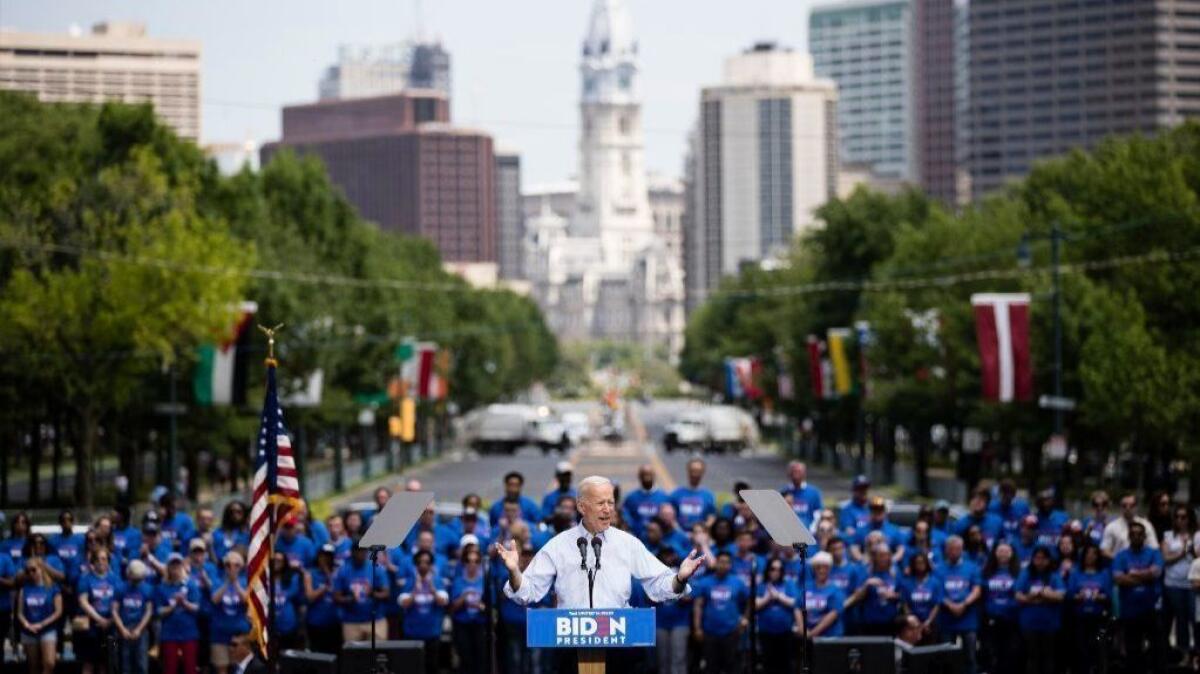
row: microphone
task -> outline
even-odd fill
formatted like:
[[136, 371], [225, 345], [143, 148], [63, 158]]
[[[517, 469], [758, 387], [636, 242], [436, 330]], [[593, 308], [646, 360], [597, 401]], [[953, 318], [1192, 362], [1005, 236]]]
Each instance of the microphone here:
[[602, 540], [597, 536], [592, 538], [591, 542], [595, 555], [596, 560], [595, 565], [595, 569], [598, 571], [601, 567], [601, 554]]
[[581, 569], [587, 571], [586, 561], [587, 541], [585, 537], [581, 536], [577, 539], [576, 543], [581, 555]]

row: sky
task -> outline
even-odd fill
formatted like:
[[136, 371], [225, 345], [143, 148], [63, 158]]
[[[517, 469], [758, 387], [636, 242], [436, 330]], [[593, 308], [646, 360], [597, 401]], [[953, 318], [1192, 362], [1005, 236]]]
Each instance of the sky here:
[[[26, 31], [64, 33], [74, 24], [86, 30], [101, 19], [143, 21], [150, 36], [197, 39], [202, 42], [202, 142], [270, 141], [279, 138], [281, 105], [315, 101], [320, 74], [335, 61], [339, 44], [375, 45], [412, 38], [420, 29], [426, 36], [439, 38], [452, 56], [452, 120], [457, 124], [481, 129], [522, 155], [523, 183], [527, 186], [564, 180], [577, 172], [579, 54], [593, 0], [82, 0], [0, 0], [0, 27]], [[700, 88], [720, 81], [722, 60], [757, 41], [770, 40], [799, 49], [806, 48], [809, 0], [628, 0], [640, 49], [640, 83], [648, 170], [672, 177], [681, 175], [687, 133], [696, 120]]]

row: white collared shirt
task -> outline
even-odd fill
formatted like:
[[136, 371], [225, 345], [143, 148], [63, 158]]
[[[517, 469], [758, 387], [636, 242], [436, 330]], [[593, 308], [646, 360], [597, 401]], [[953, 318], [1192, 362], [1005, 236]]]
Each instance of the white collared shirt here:
[[[628, 608], [633, 579], [639, 581], [651, 601], [662, 602], [676, 599], [689, 593], [691, 588], [685, 584], [683, 593], [674, 592], [675, 573], [650, 553], [639, 539], [621, 530], [609, 528], [597, 536], [603, 541], [599, 569], [596, 575], [592, 596], [595, 608]], [[520, 588], [513, 592], [510, 582], [504, 584], [504, 593], [518, 604], [527, 605], [538, 602], [554, 586], [558, 608], [589, 608], [587, 571], [581, 568], [581, 558], [577, 540], [581, 535], [588, 540], [586, 560], [589, 569], [595, 567], [595, 556], [591, 544], [592, 535], [580, 524], [553, 537], [536, 555], [524, 571]]]

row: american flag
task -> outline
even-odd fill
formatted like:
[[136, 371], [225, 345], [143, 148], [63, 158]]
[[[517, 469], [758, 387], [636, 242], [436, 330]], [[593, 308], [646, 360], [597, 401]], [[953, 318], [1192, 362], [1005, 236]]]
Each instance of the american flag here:
[[286, 518], [292, 510], [303, 506], [292, 448], [284, 424], [276, 387], [276, 369], [274, 361], [268, 360], [267, 387], [258, 439], [253, 481], [248, 572], [249, 584], [249, 615], [254, 634], [262, 646], [266, 647], [269, 603], [269, 563], [274, 532], [271, 528], [270, 509], [276, 509], [275, 525]]

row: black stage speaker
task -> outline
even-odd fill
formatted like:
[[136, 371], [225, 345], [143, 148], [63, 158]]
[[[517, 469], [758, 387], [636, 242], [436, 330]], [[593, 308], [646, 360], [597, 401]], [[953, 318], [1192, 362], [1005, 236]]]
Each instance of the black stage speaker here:
[[[377, 651], [380, 658], [385, 658], [387, 671], [394, 673], [402, 672], [419, 673], [424, 671], [424, 641], [377, 640]], [[352, 641], [344, 643], [339, 661], [340, 674], [372, 674], [375, 670], [376, 661], [372, 655], [370, 641]]]
[[281, 652], [280, 669], [281, 674], [338, 674], [338, 659], [336, 655], [307, 651], [289, 650]]
[[957, 644], [941, 644], [932, 646], [914, 647], [904, 652], [901, 661], [903, 674], [962, 674], [965, 670], [965, 658], [961, 646]]
[[895, 647], [892, 639], [887, 637], [832, 637], [814, 639], [813, 664], [814, 671], [825, 674], [896, 674]]

